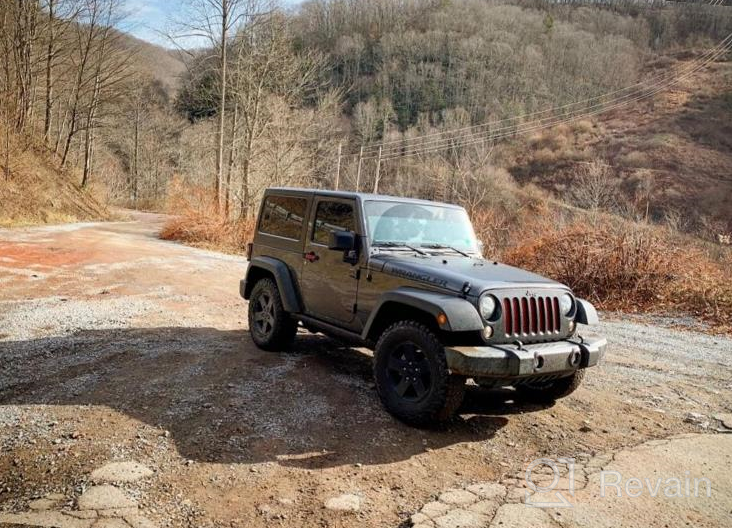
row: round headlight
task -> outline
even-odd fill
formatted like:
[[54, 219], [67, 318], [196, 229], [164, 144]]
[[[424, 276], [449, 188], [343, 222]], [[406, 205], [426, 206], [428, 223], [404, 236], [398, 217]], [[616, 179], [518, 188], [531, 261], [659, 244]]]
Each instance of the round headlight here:
[[563, 315], [568, 315], [572, 311], [574, 303], [573, 297], [570, 294], [566, 293], [560, 297], [560, 309]]
[[490, 295], [485, 295], [480, 298], [479, 303], [479, 310], [481, 315], [483, 319], [488, 320], [492, 317], [495, 312], [496, 308], [496, 301], [494, 297]]

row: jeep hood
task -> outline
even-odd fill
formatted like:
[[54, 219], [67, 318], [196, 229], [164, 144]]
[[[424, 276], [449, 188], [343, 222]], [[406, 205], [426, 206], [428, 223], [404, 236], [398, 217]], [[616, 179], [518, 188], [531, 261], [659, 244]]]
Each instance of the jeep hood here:
[[369, 269], [443, 288], [460, 293], [466, 281], [471, 284], [470, 295], [478, 295], [487, 290], [522, 287], [531, 288], [563, 288], [569, 290], [565, 285], [531, 272], [500, 263], [478, 258], [459, 257], [450, 255], [434, 255], [424, 256], [412, 254], [401, 254], [394, 252], [373, 254], [369, 261]]

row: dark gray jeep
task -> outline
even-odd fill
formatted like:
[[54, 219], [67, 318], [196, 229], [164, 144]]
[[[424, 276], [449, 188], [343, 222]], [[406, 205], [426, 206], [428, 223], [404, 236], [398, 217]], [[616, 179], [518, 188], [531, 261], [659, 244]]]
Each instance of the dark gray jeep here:
[[266, 350], [282, 350], [292, 342], [299, 322], [306, 328], [374, 349], [374, 374], [377, 391], [385, 407], [398, 418], [415, 425], [448, 419], [462, 402], [467, 377], [483, 387], [512, 386], [529, 397], [549, 401], [568, 395], [579, 386], [586, 368], [596, 365], [604, 354], [606, 339], [578, 335], [577, 324], [597, 324], [597, 313], [591, 304], [575, 297], [567, 286], [519, 269], [484, 259], [466, 211], [456, 205], [359, 193], [280, 188], [266, 190], [249, 253], [250, 265], [239, 291], [249, 302], [249, 326], [254, 343]]

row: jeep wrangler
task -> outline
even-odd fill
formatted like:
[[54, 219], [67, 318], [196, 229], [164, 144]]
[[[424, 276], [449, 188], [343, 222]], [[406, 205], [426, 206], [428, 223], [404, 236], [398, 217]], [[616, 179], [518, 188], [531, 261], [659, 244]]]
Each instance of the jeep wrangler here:
[[589, 302], [576, 298], [567, 286], [526, 271], [485, 259], [466, 211], [458, 206], [428, 201], [358, 193], [272, 187], [264, 193], [253, 241], [248, 247], [249, 265], [239, 293], [249, 302], [248, 321], [253, 342], [264, 350], [282, 350], [292, 343], [300, 323], [307, 329], [371, 348], [374, 352], [374, 376], [378, 395], [388, 411], [408, 424], [421, 425], [449, 419], [457, 410], [463, 398], [467, 378], [485, 387], [513, 387], [530, 398], [549, 401], [568, 395], [580, 385], [586, 368], [597, 365], [607, 347], [605, 338], [578, 335], [578, 326], [598, 323], [597, 312]]

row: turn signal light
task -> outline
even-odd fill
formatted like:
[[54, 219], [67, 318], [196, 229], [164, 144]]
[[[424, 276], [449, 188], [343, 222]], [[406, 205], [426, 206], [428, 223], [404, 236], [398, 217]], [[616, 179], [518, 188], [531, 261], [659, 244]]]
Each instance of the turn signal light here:
[[440, 313], [437, 317], [437, 321], [440, 326], [445, 325], [447, 322], [447, 317], [444, 313]]

